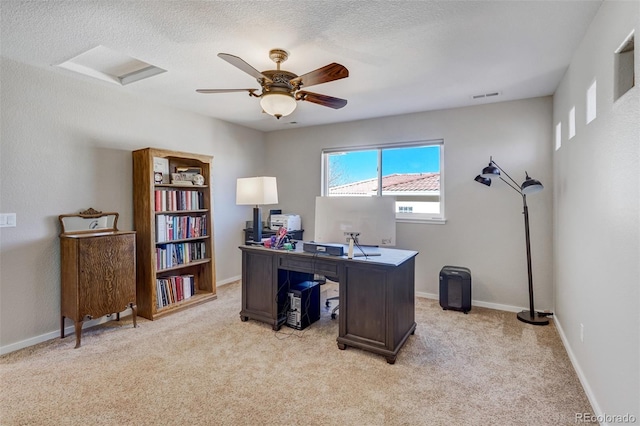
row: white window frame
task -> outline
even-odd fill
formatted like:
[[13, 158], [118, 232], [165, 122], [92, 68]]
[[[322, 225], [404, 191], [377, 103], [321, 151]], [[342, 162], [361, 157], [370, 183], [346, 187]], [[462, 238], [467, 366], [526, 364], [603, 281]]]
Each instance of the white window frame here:
[[381, 193], [382, 186], [381, 173], [382, 151], [386, 149], [392, 149], [439, 145], [440, 147], [440, 190], [438, 194], [439, 198], [440, 210], [440, 214], [426, 213], [404, 213], [396, 212], [396, 222], [419, 223], [429, 223], [442, 224], [446, 223], [445, 211], [444, 176], [444, 140], [439, 139], [435, 140], [423, 140], [407, 142], [390, 143], [369, 145], [363, 145], [323, 149], [321, 157], [321, 196], [329, 196], [328, 186], [329, 168], [328, 158], [330, 154], [334, 154], [340, 152], [348, 152], [372, 150], [378, 150], [378, 163], [377, 167], [378, 173], [378, 194]]

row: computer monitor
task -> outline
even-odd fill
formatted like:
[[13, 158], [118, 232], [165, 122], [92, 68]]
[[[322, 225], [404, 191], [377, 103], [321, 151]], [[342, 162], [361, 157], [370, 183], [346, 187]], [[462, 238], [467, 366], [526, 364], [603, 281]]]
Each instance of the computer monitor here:
[[356, 241], [362, 246], [394, 247], [396, 243], [395, 208], [395, 197], [382, 196], [335, 196], [333, 197], [316, 197], [315, 214], [315, 230], [314, 241], [322, 243], [334, 243], [349, 244], [350, 234], [359, 234]]

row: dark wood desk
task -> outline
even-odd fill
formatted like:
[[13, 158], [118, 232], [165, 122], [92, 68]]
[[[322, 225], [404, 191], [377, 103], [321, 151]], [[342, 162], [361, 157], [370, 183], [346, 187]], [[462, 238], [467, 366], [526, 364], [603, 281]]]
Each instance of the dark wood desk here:
[[314, 274], [338, 277], [340, 305], [338, 347], [344, 350], [348, 345], [385, 356], [388, 363], [393, 364], [401, 347], [415, 330], [415, 256], [419, 253], [412, 251], [380, 248], [381, 256], [349, 259], [345, 257], [324, 255], [303, 252], [301, 243], [294, 251], [275, 250], [258, 246], [240, 246], [242, 253], [242, 307], [240, 315], [242, 321], [253, 319], [271, 324], [274, 330], [278, 330], [286, 320], [286, 293], [289, 285], [313, 279]]

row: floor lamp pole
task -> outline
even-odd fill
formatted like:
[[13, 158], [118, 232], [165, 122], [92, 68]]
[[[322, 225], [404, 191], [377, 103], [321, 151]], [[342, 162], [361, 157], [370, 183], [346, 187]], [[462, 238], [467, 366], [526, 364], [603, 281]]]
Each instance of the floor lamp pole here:
[[523, 210], [525, 225], [526, 255], [527, 253], [528, 280], [529, 302], [529, 311], [522, 311], [517, 314], [518, 319], [526, 323], [537, 325], [545, 325], [549, 324], [549, 320], [545, 315], [541, 315], [535, 312], [534, 305], [533, 280], [532, 275], [532, 265], [531, 256], [530, 237], [529, 220], [528, 207], [526, 201], [526, 195], [522, 193], [523, 205]]

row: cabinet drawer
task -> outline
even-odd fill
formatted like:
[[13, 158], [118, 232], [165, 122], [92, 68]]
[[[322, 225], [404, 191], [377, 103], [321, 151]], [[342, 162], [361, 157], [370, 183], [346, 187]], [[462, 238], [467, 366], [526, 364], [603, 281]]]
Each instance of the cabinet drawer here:
[[320, 260], [316, 258], [296, 258], [292, 256], [288, 256], [286, 257], [281, 257], [279, 263], [279, 267], [283, 269], [293, 270], [303, 272], [313, 273], [321, 275], [338, 276], [338, 264], [335, 262], [331, 262]]

